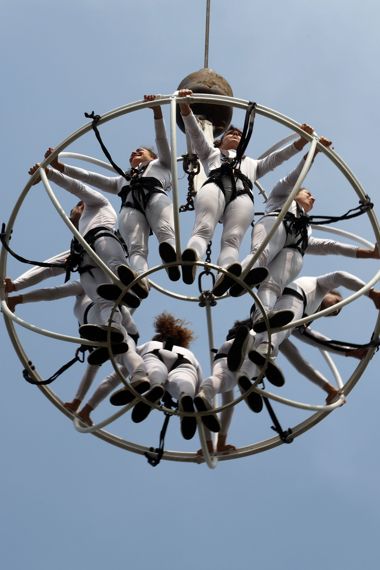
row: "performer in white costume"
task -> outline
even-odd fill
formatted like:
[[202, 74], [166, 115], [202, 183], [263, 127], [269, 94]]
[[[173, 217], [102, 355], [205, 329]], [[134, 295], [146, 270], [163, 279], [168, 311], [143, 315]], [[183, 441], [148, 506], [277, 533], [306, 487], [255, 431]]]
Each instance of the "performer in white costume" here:
[[[275, 305], [275, 310], [291, 310], [294, 315], [294, 319], [297, 320], [305, 316], [310, 316], [319, 311], [339, 303], [342, 299], [341, 295], [335, 288], [341, 286], [353, 291], [359, 291], [365, 284], [361, 279], [345, 271], [337, 271], [316, 277], [300, 277], [287, 286]], [[245, 357], [243, 366], [245, 370], [240, 372], [239, 376], [244, 376], [249, 379], [257, 374], [255, 367], [251, 368], [247, 364], [248, 359], [255, 365], [261, 368], [265, 365], [268, 352], [270, 356], [267, 364], [271, 366], [273, 374], [283, 375], [274, 362], [280, 347], [293, 331], [295, 329], [289, 328], [272, 334], [270, 347], [267, 332], [257, 334], [254, 340], [254, 350], [249, 350], [247, 354], [241, 354], [241, 361]], [[328, 393], [326, 403], [331, 404], [339, 394], [337, 390], [327, 382], [323, 376], [318, 374], [307, 376], [307, 370], [308, 366], [304, 366], [302, 372]], [[366, 294], [375, 304], [376, 309], [380, 310], [380, 292], [372, 288]], [[314, 343], [318, 346], [318, 338], [328, 340], [324, 335], [314, 332]], [[358, 352], [347, 347], [346, 354], [352, 356], [361, 356]], [[298, 333], [299, 339], [306, 340], [303, 336]], [[243, 383], [247, 386], [246, 379]], [[245, 345], [241, 342], [240, 347]], [[243, 350], [247, 350], [246, 345]], [[339, 313], [331, 313], [335, 315]]]
[[[254, 216], [254, 209], [252, 189], [254, 182], [290, 158], [303, 149], [308, 142], [301, 137], [292, 144], [259, 160], [243, 156], [239, 165], [227, 171], [230, 161], [235, 159], [242, 132], [232, 126], [225, 132], [217, 147], [210, 144], [207, 140], [188, 104], [180, 101], [179, 105], [187, 133], [208, 177], [207, 181], [197, 193], [195, 200], [195, 221], [191, 237], [182, 256], [183, 261], [197, 261], [204, 256], [209, 240], [212, 239], [216, 225], [219, 221], [223, 222], [220, 252], [217, 263], [235, 275], [240, 275], [242, 267], [238, 264], [240, 244]], [[221, 295], [233, 281], [221, 274], [214, 288], [214, 294]], [[182, 269], [184, 282], [189, 284], [194, 281], [196, 266], [184, 265]], [[260, 269], [256, 274], [256, 283], [260, 282], [268, 272]], [[180, 96], [192, 95], [192, 91], [184, 89], [179, 92]], [[305, 132], [312, 133], [313, 129], [307, 125], [301, 125]]]
[[[122, 206], [118, 218], [118, 224], [119, 230], [128, 248], [130, 265], [139, 274], [148, 270], [148, 241], [150, 230], [155, 234], [160, 244], [159, 249], [163, 261], [168, 263], [176, 260], [173, 212], [173, 207], [167, 193], [171, 188], [171, 159], [170, 148], [167, 140], [161, 107], [153, 106], [157, 150], [158, 156], [150, 148], [140, 147], [132, 152], [129, 159], [131, 168], [126, 173], [126, 178], [120, 175], [111, 177], [68, 165], [63, 165], [63, 172], [72, 177], [106, 192], [119, 195], [122, 200]], [[177, 281], [180, 277], [180, 273], [177, 267], [168, 268], [170, 278]], [[144, 101], [155, 101], [156, 95], [144, 95]], [[147, 282], [139, 281], [140, 285], [147, 289]]]

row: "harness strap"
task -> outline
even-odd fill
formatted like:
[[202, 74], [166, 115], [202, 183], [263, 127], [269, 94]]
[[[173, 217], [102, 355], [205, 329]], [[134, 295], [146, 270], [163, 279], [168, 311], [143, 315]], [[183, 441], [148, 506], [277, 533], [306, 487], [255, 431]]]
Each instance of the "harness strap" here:
[[309, 330], [307, 326], [301, 326], [297, 328], [301, 334], [312, 340], [317, 344], [319, 344], [328, 348], [332, 348], [337, 351], [343, 353], [347, 352], [347, 349], [363, 348], [363, 349], [375, 347], [378, 351], [380, 344], [380, 339], [372, 339], [367, 343], [362, 344], [354, 343], [350, 341], [344, 342], [346, 341], [320, 339], [314, 336], [313, 332]]
[[153, 194], [159, 193], [166, 194], [165, 190], [164, 190], [160, 181], [153, 177], [143, 177], [141, 175], [137, 178], [131, 178], [129, 185], [124, 186], [118, 194], [122, 200], [121, 207], [130, 207], [138, 210], [145, 215], [145, 211], [149, 201]]
[[[164, 451], [165, 438], [169, 422], [172, 415], [165, 411], [164, 414], [165, 416], [162, 428], [160, 432], [159, 444], [159, 448], [150, 447], [149, 452], [145, 452], [144, 454], [147, 459], [149, 464], [153, 467], [157, 466], [160, 462], [162, 458]], [[174, 402], [168, 392], [165, 392], [162, 399], [164, 404], [167, 408], [176, 410], [178, 407]]]
[[[22, 373], [25, 380], [32, 385], [43, 386], [51, 384], [54, 381], [74, 364], [78, 361], [82, 363], [84, 362], [84, 355], [87, 350], [89, 350], [89, 347], [82, 345], [75, 351], [75, 357], [66, 363], [47, 379], [42, 381], [35, 380], [30, 376], [28, 371], [25, 368]], [[31, 361], [27, 362], [29, 363], [31, 369], [35, 371], [35, 368]]]
[[256, 103], [250, 102], [248, 106], [246, 111], [245, 120], [241, 137], [238, 146], [236, 150], [236, 154], [235, 161], [236, 159], [236, 164], [240, 164], [250, 140], [252, 134], [256, 112]]
[[[3, 223], [0, 235], [0, 239], [3, 246], [14, 258], [23, 263], [49, 268], [49, 267], [66, 268], [67, 262], [61, 263], [53, 263], [30, 260], [19, 255], [11, 249], [6, 239], [6, 225], [7, 224]], [[12, 230], [11, 234], [14, 231]]]
[[292, 436], [292, 429], [290, 428], [284, 431], [282, 428], [280, 423], [268, 398], [263, 395], [263, 400], [267, 410], [274, 425], [270, 427], [278, 434], [280, 438], [283, 442], [288, 444], [292, 443], [294, 438]]
[[90, 113], [84, 113], [86, 118], [92, 119], [92, 128], [99, 143], [103, 152], [110, 163], [118, 174], [123, 177], [127, 179], [125, 172], [114, 162], [111, 155], [105, 145], [102, 139], [99, 131], [97, 125], [101, 118], [101, 115], [95, 115], [94, 110]]

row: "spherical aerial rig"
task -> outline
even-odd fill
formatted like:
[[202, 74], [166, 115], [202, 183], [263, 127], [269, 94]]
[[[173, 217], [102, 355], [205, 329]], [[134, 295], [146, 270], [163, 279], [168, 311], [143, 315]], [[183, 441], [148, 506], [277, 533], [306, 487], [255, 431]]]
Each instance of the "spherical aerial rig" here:
[[[314, 426], [341, 405], [363, 375], [378, 345], [380, 322], [379, 317], [373, 330], [367, 332], [369, 340], [361, 358], [348, 378], [344, 378], [325, 345], [321, 345], [321, 353], [329, 368], [339, 394], [334, 402], [326, 404], [313, 404], [284, 396], [281, 389], [269, 390], [264, 382], [270, 359], [269, 349], [260, 371], [245, 394], [238, 396], [233, 392], [219, 404], [215, 404], [217, 413], [229, 415], [245, 406], [244, 399], [252, 393], [260, 395], [270, 416], [276, 434], [221, 453], [211, 453], [207, 442], [210, 438], [201, 421], [206, 412], [192, 412], [180, 411], [165, 401], [157, 403], [148, 402], [164, 420], [159, 447], [155, 448], [132, 441], [107, 429], [132, 408], [135, 400], [91, 426], [85, 425], [68, 409], [52, 387], [54, 379], [45, 380], [33, 363], [33, 357], [26, 352], [18, 333], [19, 327], [39, 336], [86, 349], [94, 345], [93, 341], [48, 330], [24, 320], [10, 310], [7, 304], [7, 295], [3, 286], [1, 292], [1, 306], [7, 330], [15, 350], [24, 367], [24, 377], [33, 384], [63, 413], [73, 422], [78, 431], [92, 434], [125, 450], [147, 456], [151, 464], [155, 465], [162, 459], [173, 461], [205, 463], [210, 467], [215, 467], [218, 461], [237, 459], [271, 449], [279, 445], [290, 442]], [[215, 343], [215, 315], [226, 313], [225, 306], [240, 308], [243, 301], [256, 304], [262, 312], [270, 340], [272, 332], [268, 317], [256, 291], [243, 280], [244, 275], [235, 275], [222, 266], [211, 262], [211, 255], [207, 256], [206, 261], [194, 261], [200, 272], [198, 282], [183, 291], [166, 279], [165, 268], [186, 266], [180, 254], [183, 249], [184, 225], [180, 214], [180, 166], [182, 162], [191, 184], [186, 210], [202, 181], [197, 162], [189, 162], [190, 148], [185, 156], [177, 157], [177, 132], [179, 90], [172, 94], [159, 96], [153, 101], [139, 101], [127, 104], [98, 117], [95, 125], [98, 132], [102, 125], [137, 114], [144, 109], [157, 106], [169, 107], [172, 187], [172, 196], [177, 258], [171, 262], [155, 264], [122, 289], [121, 297], [137, 283], [147, 278], [156, 298], [169, 298], [175, 302], [189, 305], [205, 315], [194, 317], [197, 323], [204, 322], [196, 332], [205, 343], [207, 338], [211, 369], [215, 350], [227, 333], [226, 326]], [[245, 114], [246, 125], [252, 124], [255, 115], [267, 122], [277, 123], [289, 131], [288, 136], [262, 155], [266, 156], [302, 135], [310, 144], [305, 163], [289, 195], [277, 216], [275, 224], [256, 252], [252, 265], [270, 241], [285, 217], [292, 202], [302, 186], [317, 149], [339, 171], [358, 200], [362, 210], [373, 231], [374, 242], [380, 243], [380, 230], [373, 206], [362, 186], [346, 164], [333, 149], [323, 145], [315, 132], [305, 133], [297, 122], [272, 109], [233, 96], [224, 80], [206, 68], [188, 77], [179, 85], [180, 89], [191, 88], [193, 93], [186, 98], [211, 138], [224, 132], [230, 123], [233, 109]], [[10, 248], [9, 242], [16, 220], [33, 185], [40, 176], [45, 191], [58, 215], [95, 264], [115, 283], [121, 284], [117, 277], [94, 251], [70, 221], [53, 190], [44, 169], [58, 157], [79, 160], [109, 171], [115, 171], [114, 166], [107, 161], [70, 151], [71, 145], [95, 128], [93, 119], [67, 137], [45, 160], [39, 169], [26, 183], [2, 232], [3, 245], [0, 262], [1, 284], [8, 274], [7, 261]], [[202, 451], [171, 451], [163, 447], [168, 420], [173, 416], [195, 416], [201, 443]], [[283, 326], [280, 330], [299, 328], [350, 304], [372, 289], [380, 276], [378, 271], [358, 290], [332, 307], [328, 307]], [[246, 291], [244, 297], [232, 298], [228, 292], [216, 298], [212, 293], [216, 275], [225, 274]], [[296, 419], [288, 429], [283, 429], [272, 405], [273, 401], [284, 409], [302, 410], [302, 420]], [[323, 231], [348, 238], [360, 246], [371, 247], [372, 243], [354, 233], [330, 225], [323, 227]], [[104, 345], [108, 350], [110, 360], [120, 382], [128, 386], [128, 375], [122, 373], [114, 358], [110, 325]], [[256, 180], [257, 195], [265, 202], [268, 194]], [[145, 402], [144, 397], [136, 392], [135, 397]], [[114, 306], [115, 311], [121, 298], [116, 298]], [[318, 232], [322, 226], [311, 223]], [[139, 332], [144, 340], [144, 330]], [[358, 348], [351, 342], [351, 348]]]

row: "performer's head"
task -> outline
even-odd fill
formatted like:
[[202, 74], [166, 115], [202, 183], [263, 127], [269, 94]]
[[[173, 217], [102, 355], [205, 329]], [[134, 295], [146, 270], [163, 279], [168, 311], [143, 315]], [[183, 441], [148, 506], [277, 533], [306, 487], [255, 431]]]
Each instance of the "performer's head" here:
[[[331, 307], [342, 301], [343, 299], [342, 295], [336, 290], [332, 290], [327, 293], [324, 297], [319, 308], [319, 310], [323, 310]], [[335, 311], [331, 312], [328, 316], [337, 316], [340, 312], [340, 308]]]
[[73, 225], [77, 228], [78, 228], [79, 220], [83, 212], [84, 208], [84, 201], [80, 201], [71, 209], [70, 213], [69, 218]]
[[214, 146], [223, 150], [236, 150], [239, 144], [242, 134], [241, 130], [231, 125], [225, 132], [220, 139], [214, 140]]
[[138, 167], [142, 163], [146, 163], [151, 161], [157, 158], [157, 156], [153, 149], [146, 147], [139, 147], [131, 153], [129, 160], [131, 167], [134, 168]]
[[194, 339], [193, 331], [185, 326], [188, 324], [185, 320], [175, 317], [169, 313], [163, 312], [155, 317], [154, 322], [154, 326], [157, 334], [151, 339], [162, 342], [166, 342], [169, 338], [173, 343], [173, 344], [181, 347], [188, 348], [190, 344]]
[[315, 198], [314, 197], [309, 190], [305, 188], [301, 188], [297, 194], [295, 198], [295, 200], [299, 206], [303, 208], [305, 212], [306, 213], [307, 213], [312, 209], [315, 202]]

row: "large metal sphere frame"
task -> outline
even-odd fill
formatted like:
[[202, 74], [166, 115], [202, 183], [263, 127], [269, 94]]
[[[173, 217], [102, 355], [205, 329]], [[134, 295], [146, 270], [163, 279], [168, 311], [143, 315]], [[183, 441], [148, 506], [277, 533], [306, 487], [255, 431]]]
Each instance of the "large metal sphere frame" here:
[[[310, 140], [311, 146], [305, 166], [290, 196], [279, 215], [276, 228], [281, 222], [289, 206], [308, 171], [315, 147], [324, 153], [343, 174], [360, 199], [364, 200], [366, 195], [360, 183], [340, 157], [332, 150], [321, 145], [316, 137], [303, 132], [295, 121], [269, 108], [257, 104], [256, 113], [279, 123]], [[176, 109], [177, 91], [172, 95], [161, 96], [153, 102], [138, 101], [118, 108], [102, 116], [99, 122], [101, 124], [138, 110], [156, 105], [170, 104], [171, 129], [170, 134], [172, 154], [173, 204], [177, 252], [181, 252], [180, 237], [180, 227], [178, 215], [178, 202], [176, 143]], [[64, 140], [42, 164], [40, 174], [46, 190], [58, 213], [69, 228], [88, 253], [110, 277], [116, 283], [120, 284], [115, 276], [96, 255], [71, 224], [51, 189], [43, 168], [49, 165], [61, 152], [63, 156], [84, 159], [114, 171], [110, 165], [99, 160], [74, 153], [62, 153], [66, 147], [91, 130], [91, 123], [82, 127]], [[14, 322], [34, 332], [69, 342], [93, 345], [90, 341], [53, 333], [27, 323], [12, 313], [6, 305], [3, 286], [1, 288], [2, 310], [9, 335], [18, 357], [37, 382], [42, 380], [36, 370], [30, 367], [30, 362], [21, 345], [14, 328]], [[268, 450], [283, 443], [279, 435], [241, 448], [226, 455], [218, 454], [211, 456], [207, 449], [204, 432], [200, 418], [201, 414], [196, 414], [205, 461], [209, 467], [215, 467], [217, 460], [230, 460]], [[258, 388], [255, 385], [252, 389], [282, 403], [317, 411], [312, 416], [292, 428], [292, 437], [297, 437], [318, 423], [341, 403], [338, 402], [329, 406], [313, 406], [295, 402]], [[87, 431], [114, 445], [136, 453], [143, 454], [148, 451], [148, 447], [129, 442], [101, 428], [129, 410], [132, 405], [128, 405], [108, 419], [90, 428], [85, 428], [75, 419], [75, 424], [80, 431]], [[374, 352], [374, 348], [369, 350], [366, 356], [358, 365], [346, 383], [344, 384], [331, 358], [325, 351], [321, 351], [330, 367], [339, 387], [346, 396], [351, 391], [360, 378]], [[198, 94], [186, 98], [189, 103], [201, 101], [211, 104], [221, 103], [241, 109], [247, 109], [248, 101], [227, 96]], [[313, 318], [319, 318], [365, 294], [380, 279], [380, 270], [361, 290], [342, 301], [332, 309], [327, 309], [316, 314]], [[17, 214], [29, 190], [38, 177], [37, 172], [28, 182], [21, 193], [11, 214], [7, 227], [7, 237], [10, 236]], [[194, 453], [175, 451], [164, 451], [163, 460], [200, 462], [199, 456]], [[73, 415], [65, 409], [57, 396], [47, 386], [38, 386], [51, 402], [71, 419]], [[376, 242], [380, 243], [380, 229], [374, 210], [369, 210], [367, 214], [373, 229]], [[198, 301], [198, 298], [179, 295], [174, 292], [169, 292], [151, 281], [153, 287], [162, 292], [181, 300]], [[364, 239], [336, 228], [327, 228], [323, 230], [345, 235], [361, 243], [369, 245]], [[0, 259], [0, 271], [3, 279], [5, 275], [7, 252], [3, 247]], [[235, 399], [232, 403], [217, 408], [218, 412], [238, 403], [244, 398], [240, 397]], [[198, 265], [225, 272], [223, 268], [198, 261]], [[163, 264], [148, 271], [138, 278], [142, 278], [166, 266]], [[294, 327], [306, 322], [311, 318], [299, 320], [284, 328]], [[373, 333], [375, 337], [379, 335], [380, 321], [378, 317]], [[234, 280], [245, 286], [242, 280], [233, 276]], [[166, 409], [162, 406], [152, 406], [162, 410]], [[247, 289], [248, 293], [255, 297], [253, 293]], [[117, 368], [111, 355], [115, 370]]]

